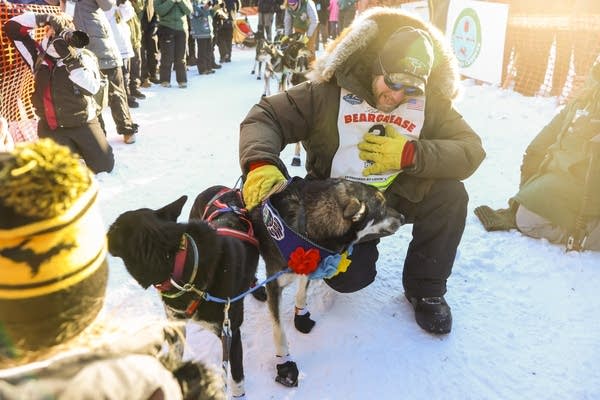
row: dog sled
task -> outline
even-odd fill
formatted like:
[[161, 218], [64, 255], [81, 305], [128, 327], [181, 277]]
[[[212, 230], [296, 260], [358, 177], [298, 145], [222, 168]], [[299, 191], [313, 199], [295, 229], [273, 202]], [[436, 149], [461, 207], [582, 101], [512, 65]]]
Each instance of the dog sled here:
[[257, 41], [254, 33], [250, 25], [247, 20], [247, 17], [242, 17], [234, 19], [233, 30], [233, 43], [239, 45], [239, 46], [252, 47], [256, 46]]

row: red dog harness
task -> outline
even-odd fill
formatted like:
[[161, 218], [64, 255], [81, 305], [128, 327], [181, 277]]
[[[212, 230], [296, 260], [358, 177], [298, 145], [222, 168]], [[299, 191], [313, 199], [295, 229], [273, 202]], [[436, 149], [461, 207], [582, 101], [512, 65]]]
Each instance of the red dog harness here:
[[[192, 300], [189, 304], [185, 312], [186, 316], [190, 317], [195, 311], [202, 299], [204, 292], [194, 287], [193, 283], [197, 275], [199, 256], [197, 246], [193, 238], [189, 234], [183, 233], [180, 243], [179, 249], [176, 253], [171, 276], [166, 281], [153, 285], [164, 297], [175, 298], [191, 291], [199, 294], [199, 298]], [[207, 204], [202, 215], [202, 220], [206, 222], [215, 229], [217, 234], [221, 236], [230, 236], [247, 242], [258, 248], [258, 242], [255, 237], [253, 227], [251, 222], [247, 216], [247, 210], [233, 205], [229, 205], [221, 200], [222, 196], [230, 192], [235, 192], [241, 202], [241, 194], [239, 190], [233, 190], [228, 188], [224, 188], [217, 193]], [[221, 215], [228, 212], [233, 212], [246, 224], [247, 229], [243, 231], [222, 227], [216, 226], [216, 219]], [[190, 245], [194, 254], [192, 273], [188, 282], [182, 285], [179, 283], [182, 279]], [[178, 290], [174, 293], [166, 293], [174, 289]], [[173, 311], [180, 312], [178, 309]], [[216, 208], [211, 211], [212, 207]]]

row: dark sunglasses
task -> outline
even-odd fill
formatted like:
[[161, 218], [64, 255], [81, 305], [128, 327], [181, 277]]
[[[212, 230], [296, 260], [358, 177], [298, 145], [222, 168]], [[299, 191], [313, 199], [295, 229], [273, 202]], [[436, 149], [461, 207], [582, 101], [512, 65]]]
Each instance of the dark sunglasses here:
[[388, 88], [392, 90], [397, 91], [403, 90], [405, 94], [410, 95], [421, 95], [422, 93], [421, 89], [411, 86], [393, 82], [390, 77], [390, 74], [387, 73], [382, 64], [380, 55], [378, 59], [382, 73], [384, 78], [384, 82]]

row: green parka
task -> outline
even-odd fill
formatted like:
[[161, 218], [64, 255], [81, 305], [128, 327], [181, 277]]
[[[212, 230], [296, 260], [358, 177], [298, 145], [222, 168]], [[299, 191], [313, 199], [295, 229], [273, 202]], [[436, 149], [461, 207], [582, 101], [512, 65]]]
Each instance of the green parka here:
[[[592, 75], [580, 95], [566, 106], [548, 125], [544, 127], [527, 148], [521, 168], [521, 187], [514, 199], [528, 209], [568, 231], [573, 231], [578, 214], [581, 212], [583, 194], [586, 187], [586, 177], [592, 150], [590, 139], [600, 134], [600, 66], [596, 66], [598, 76]], [[587, 183], [592, 194], [582, 215], [586, 221], [600, 217], [600, 181], [592, 181]]]
[[372, 62], [390, 34], [402, 26], [411, 26], [427, 30], [433, 38], [435, 61], [426, 90], [425, 122], [416, 145], [416, 163], [412, 168], [403, 170], [386, 191], [386, 195], [393, 193], [414, 202], [421, 201], [435, 180], [445, 179], [462, 180], [470, 176], [481, 163], [485, 155], [480, 139], [453, 107], [452, 101], [457, 95], [458, 76], [456, 62], [441, 33], [432, 26], [397, 9], [375, 7], [363, 12], [336, 41], [316, 63], [309, 76], [309, 81], [293, 87], [285, 92], [264, 98], [251, 109], [241, 125], [240, 140], [240, 164], [245, 175], [251, 163], [265, 161], [278, 166], [283, 172], [287, 169], [278, 156], [286, 145], [301, 141], [307, 152], [307, 177], [321, 179], [330, 177], [332, 160], [339, 145], [339, 136], [344, 134], [338, 131], [337, 122], [340, 99], [340, 86], [374, 106], [375, 102], [371, 92]]
[[187, 31], [188, 27], [187, 16], [191, 15], [192, 9], [191, 0], [182, 0], [175, 2], [172, 0], [154, 0], [153, 4], [155, 11], [159, 17], [158, 25], [167, 27], [177, 31]]

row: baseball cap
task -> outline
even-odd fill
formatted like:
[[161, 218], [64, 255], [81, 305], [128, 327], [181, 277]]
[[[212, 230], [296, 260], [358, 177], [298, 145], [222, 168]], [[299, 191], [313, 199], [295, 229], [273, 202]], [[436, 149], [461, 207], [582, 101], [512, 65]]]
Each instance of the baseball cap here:
[[433, 47], [429, 34], [423, 30], [410, 27], [402, 27], [393, 33], [387, 40], [380, 52], [374, 66], [374, 73], [377, 75], [383, 75], [386, 85], [394, 90], [398, 90], [408, 88], [416, 88], [423, 94], [433, 65], [434, 54]]

